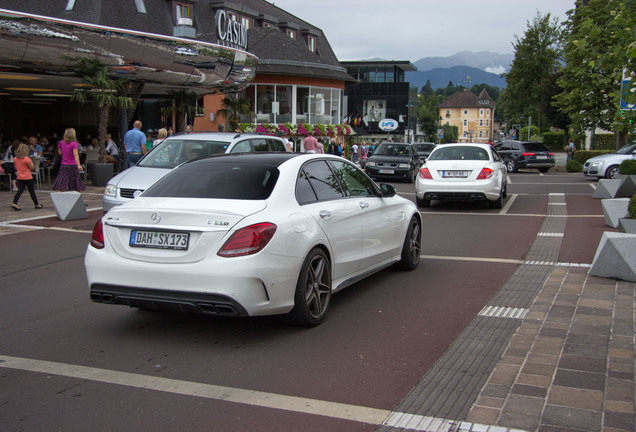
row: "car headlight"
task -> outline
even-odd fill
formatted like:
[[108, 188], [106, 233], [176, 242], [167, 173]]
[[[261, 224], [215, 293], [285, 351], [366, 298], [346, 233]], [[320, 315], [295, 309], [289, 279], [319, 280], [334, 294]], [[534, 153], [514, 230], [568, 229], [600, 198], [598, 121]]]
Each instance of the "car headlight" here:
[[589, 165], [592, 166], [598, 166], [602, 164], [602, 162], [600, 161], [597, 161], [593, 162]]
[[112, 184], [107, 184], [104, 190], [104, 195], [115, 197], [117, 192], [117, 188], [116, 185]]
[[376, 165], [376, 163], [371, 161], [368, 161], [366, 164], [366, 166], [373, 167], [377, 166]]
[[398, 166], [398, 168], [408, 169], [412, 166], [410, 164], [406, 163], [400, 163]]

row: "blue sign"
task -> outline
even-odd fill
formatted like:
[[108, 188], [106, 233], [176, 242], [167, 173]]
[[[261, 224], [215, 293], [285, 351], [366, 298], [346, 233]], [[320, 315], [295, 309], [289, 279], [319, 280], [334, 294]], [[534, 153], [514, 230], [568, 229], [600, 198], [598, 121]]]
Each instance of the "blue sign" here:
[[438, 139], [442, 139], [444, 136], [444, 129], [438, 129], [437, 132], [437, 137]]
[[393, 119], [385, 118], [379, 122], [379, 128], [384, 131], [392, 131], [397, 129], [399, 125], [397, 121]]
[[[632, 110], [636, 109], [635, 104], [628, 104], [625, 99], [627, 99], [629, 86], [630, 85], [631, 77], [627, 77], [629, 78], [624, 78], [622, 81], [622, 88], [620, 106], [621, 104], [621, 110]], [[634, 92], [633, 88], [631, 91]]]

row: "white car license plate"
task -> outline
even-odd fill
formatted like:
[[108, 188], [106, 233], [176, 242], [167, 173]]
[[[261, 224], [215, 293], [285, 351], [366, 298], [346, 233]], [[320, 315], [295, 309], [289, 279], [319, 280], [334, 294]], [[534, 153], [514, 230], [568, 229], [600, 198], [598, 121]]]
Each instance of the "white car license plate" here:
[[162, 249], [187, 250], [189, 241], [189, 233], [160, 232], [156, 231], [144, 231], [132, 230], [130, 236], [129, 245], [132, 247], [157, 248]]
[[470, 171], [442, 171], [442, 177], [447, 178], [466, 178], [468, 175]]
[[547, 159], [548, 157], [549, 156], [542, 155], [538, 155], [534, 157], [537, 159]]
[[394, 170], [390, 169], [380, 169], [379, 172], [381, 174], [394, 174]]

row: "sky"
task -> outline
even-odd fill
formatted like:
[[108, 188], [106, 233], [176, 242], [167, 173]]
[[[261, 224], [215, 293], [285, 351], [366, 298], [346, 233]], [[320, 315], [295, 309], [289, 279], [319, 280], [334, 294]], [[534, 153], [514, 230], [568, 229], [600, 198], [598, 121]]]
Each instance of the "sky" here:
[[538, 11], [543, 15], [549, 13], [563, 23], [567, 18], [566, 12], [574, 7], [574, 0], [363, 0], [268, 0], [277, 6], [323, 30], [339, 61], [350, 61], [377, 58], [388, 60], [408, 60], [414, 62], [425, 57], [447, 57], [462, 51], [487, 51], [502, 54], [512, 54], [516, 34], [521, 39]]

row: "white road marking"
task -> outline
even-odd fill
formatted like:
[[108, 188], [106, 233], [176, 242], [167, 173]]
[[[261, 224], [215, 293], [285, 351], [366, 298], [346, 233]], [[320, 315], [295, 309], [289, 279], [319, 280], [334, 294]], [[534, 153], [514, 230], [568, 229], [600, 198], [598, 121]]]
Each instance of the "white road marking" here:
[[462, 261], [489, 262], [497, 263], [514, 264], [523, 264], [526, 262], [523, 260], [518, 260], [499, 258], [470, 257], [452, 256], [426, 255], [419, 255], [423, 259], [449, 260]]
[[[436, 432], [448, 431], [452, 426], [461, 424], [461, 430], [469, 431], [487, 430], [493, 427], [446, 419], [390, 411], [381, 409], [293, 396], [173, 379], [56, 362], [0, 355], [0, 367], [17, 370], [55, 375], [104, 383], [204, 398], [306, 414], [316, 415], [382, 426], [399, 427], [417, 431]], [[500, 428], [496, 430], [507, 431], [512, 430], [505, 428]]]

